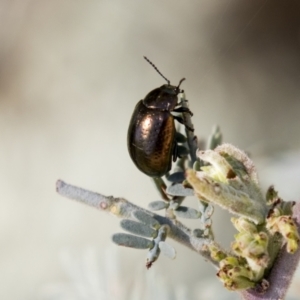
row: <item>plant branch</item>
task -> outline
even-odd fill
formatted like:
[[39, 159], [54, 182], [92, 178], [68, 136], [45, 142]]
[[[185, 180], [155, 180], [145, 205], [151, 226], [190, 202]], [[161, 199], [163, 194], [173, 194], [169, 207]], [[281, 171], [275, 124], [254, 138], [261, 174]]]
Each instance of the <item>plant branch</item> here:
[[[123, 198], [116, 198], [112, 196], [105, 196], [101, 194], [89, 191], [66, 183], [58, 179], [56, 185], [56, 189], [59, 194], [65, 197], [87, 204], [100, 210], [108, 212], [119, 218], [135, 220], [133, 216], [133, 212], [138, 211], [143, 211], [150, 215], [162, 225], [165, 224], [170, 228], [168, 236], [173, 239], [201, 255], [212, 263], [216, 267], [218, 267], [218, 263], [210, 257], [209, 247], [215, 247], [221, 249], [214, 241], [206, 238], [198, 238], [193, 235], [191, 230], [177, 220], [173, 220], [159, 215], [135, 205]], [[270, 285], [268, 289], [263, 295], [258, 293], [256, 289], [249, 289], [240, 292], [243, 300], [264, 300], [283, 299], [286, 294], [297, 266], [300, 259], [300, 248], [293, 254], [288, 254], [284, 245], [275, 261], [274, 265], [266, 279]], [[294, 207], [293, 215], [297, 224], [299, 235], [300, 233], [300, 201]]]
[[119, 218], [135, 220], [132, 213], [138, 210], [145, 212], [150, 215], [162, 225], [164, 224], [168, 225], [170, 229], [168, 235], [171, 238], [203, 256], [207, 260], [211, 262], [217, 268], [219, 263], [212, 259], [210, 255], [209, 247], [221, 248], [220, 246], [210, 239], [206, 238], [201, 238], [195, 237], [190, 229], [177, 220], [172, 220], [163, 216], [155, 214], [152, 212], [135, 205], [123, 198], [116, 198], [112, 196], [105, 196], [101, 194], [93, 192], [65, 183], [64, 181], [58, 180], [56, 184], [56, 190], [60, 195], [80, 202], [96, 208], [100, 210], [108, 212]]

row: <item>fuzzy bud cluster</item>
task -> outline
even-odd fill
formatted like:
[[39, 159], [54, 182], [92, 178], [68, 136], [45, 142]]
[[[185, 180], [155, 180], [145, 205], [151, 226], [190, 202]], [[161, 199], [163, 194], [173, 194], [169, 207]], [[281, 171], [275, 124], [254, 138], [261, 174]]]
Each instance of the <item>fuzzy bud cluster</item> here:
[[280, 201], [275, 202], [273, 206], [269, 212], [266, 222], [266, 227], [272, 234], [279, 233], [283, 238], [286, 243], [286, 248], [288, 253], [294, 253], [298, 248], [299, 240], [299, 236], [298, 232], [297, 227], [289, 211], [291, 209], [287, 209], [288, 204], [293, 207], [294, 203], [292, 202], [284, 203], [281, 199]]
[[264, 278], [266, 273], [271, 267], [283, 244], [287, 243], [287, 251], [292, 254], [298, 249], [299, 237], [296, 224], [292, 217], [292, 203], [281, 201], [273, 187], [269, 189], [266, 196], [264, 196], [259, 185], [258, 177], [253, 163], [245, 153], [229, 144], [224, 144], [213, 150], [198, 151], [197, 155], [206, 165], [199, 170], [189, 170], [186, 177], [187, 181], [199, 199], [218, 205], [239, 217], [232, 219], [232, 223], [238, 231], [231, 246], [231, 253], [227, 254], [220, 249], [211, 248], [210, 252], [213, 259], [219, 263], [219, 270], [217, 275], [229, 290], [236, 290], [245, 289], [260, 285], [264, 289], [269, 286]]

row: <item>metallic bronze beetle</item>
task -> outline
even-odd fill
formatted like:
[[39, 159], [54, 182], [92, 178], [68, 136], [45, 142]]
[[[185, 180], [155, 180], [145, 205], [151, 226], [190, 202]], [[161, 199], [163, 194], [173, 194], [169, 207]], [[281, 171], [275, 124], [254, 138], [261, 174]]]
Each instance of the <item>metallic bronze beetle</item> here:
[[177, 149], [177, 143], [175, 137], [176, 131], [174, 121], [174, 119], [185, 125], [190, 130], [194, 130], [186, 125], [181, 117], [172, 115], [171, 112], [187, 112], [192, 114], [188, 108], [182, 107], [178, 100], [178, 94], [181, 92], [180, 85], [185, 79], [181, 79], [178, 86], [171, 86], [169, 80], [163, 76], [153, 63], [144, 57], [167, 82], [167, 84], [153, 90], [147, 94], [145, 98], [137, 103], [130, 121], [127, 140], [128, 150], [132, 160], [140, 171], [151, 177], [160, 177], [164, 175], [171, 169], [172, 159], [175, 162], [178, 156]]

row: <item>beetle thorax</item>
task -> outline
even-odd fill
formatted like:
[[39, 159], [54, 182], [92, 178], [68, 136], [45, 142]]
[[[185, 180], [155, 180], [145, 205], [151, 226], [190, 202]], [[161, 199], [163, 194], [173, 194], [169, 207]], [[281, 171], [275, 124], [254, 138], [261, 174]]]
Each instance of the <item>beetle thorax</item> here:
[[177, 96], [179, 92], [179, 91], [178, 87], [167, 84], [153, 90], [149, 93], [146, 96], [143, 101], [144, 105], [149, 108], [163, 110], [167, 111], [171, 111], [177, 106], [178, 100]]

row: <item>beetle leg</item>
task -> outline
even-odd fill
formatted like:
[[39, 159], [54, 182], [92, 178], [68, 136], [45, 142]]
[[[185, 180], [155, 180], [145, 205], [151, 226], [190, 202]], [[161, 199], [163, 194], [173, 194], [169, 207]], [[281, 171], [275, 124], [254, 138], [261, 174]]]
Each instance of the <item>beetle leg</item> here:
[[185, 123], [185, 122], [182, 117], [177, 116], [173, 116], [173, 118], [182, 124], [186, 126], [185, 127], [189, 130], [193, 132], [195, 130], [186, 124]]
[[186, 99], [181, 99], [180, 103], [179, 101], [177, 105], [178, 106], [179, 106], [183, 104], [183, 102], [188, 102], [188, 100]]
[[179, 107], [175, 109], [172, 110], [175, 112], [184, 112], [189, 113], [192, 117], [193, 115], [193, 114], [190, 110], [189, 108], [185, 107]]
[[173, 162], [174, 162], [176, 161], [178, 157], [181, 158], [179, 157], [178, 152], [178, 145], [176, 141], [174, 141], [173, 150], [172, 157], [173, 155]]

